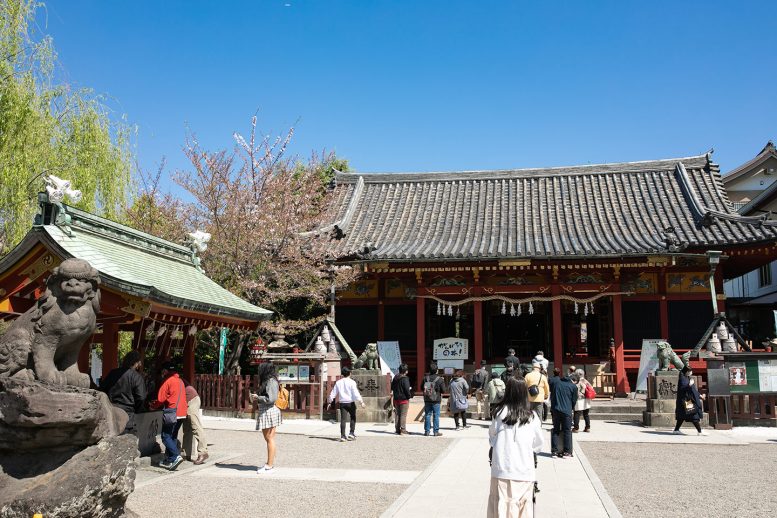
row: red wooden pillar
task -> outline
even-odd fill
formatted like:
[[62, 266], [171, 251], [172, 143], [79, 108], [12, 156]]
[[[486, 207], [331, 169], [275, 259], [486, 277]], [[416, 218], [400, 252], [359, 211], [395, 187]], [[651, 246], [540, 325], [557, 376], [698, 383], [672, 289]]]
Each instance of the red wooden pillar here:
[[377, 334], [377, 340], [381, 341], [385, 340], [385, 305], [383, 300], [379, 300], [377, 308], [377, 327], [378, 325]]
[[91, 352], [92, 338], [89, 338], [83, 345], [80, 351], [79, 350], [78, 363], [79, 371], [83, 373], [90, 374], [90, 358]]
[[416, 357], [417, 359], [416, 365], [417, 385], [419, 391], [421, 390], [423, 377], [426, 369], [425, 348], [425, 299], [420, 297], [416, 297], [416, 303], [417, 353]]
[[717, 299], [718, 313], [726, 313], [726, 304], [724, 290], [724, 284], [723, 273], [720, 267], [715, 270], [714, 280]]
[[551, 301], [552, 307], [553, 351], [553, 356], [554, 368], [559, 368], [564, 376], [563, 365], [564, 360], [563, 355], [562, 319], [562, 315], [561, 300], [557, 299]]
[[194, 383], [195, 369], [195, 357], [196, 335], [191, 335], [187, 332], [189, 328], [185, 328], [186, 335], [184, 344], [183, 361], [183, 365], [182, 369], [184, 378], [193, 384]]
[[659, 302], [660, 316], [660, 326], [661, 338], [665, 340], [669, 340], [669, 325], [668, 306], [668, 302], [665, 295], [662, 295]]
[[616, 374], [616, 395], [627, 395], [630, 391], [630, 386], [626, 375], [624, 353], [623, 329], [622, 308], [622, 295], [612, 295], [613, 319], [613, 334], [615, 350]]
[[102, 359], [102, 376], [104, 377], [112, 370], [118, 367], [118, 354], [119, 332], [118, 325], [114, 323], [104, 323], [103, 328]]
[[481, 361], [483, 358], [483, 305], [482, 301], [474, 301], [474, 361], [475, 369], [480, 368]]

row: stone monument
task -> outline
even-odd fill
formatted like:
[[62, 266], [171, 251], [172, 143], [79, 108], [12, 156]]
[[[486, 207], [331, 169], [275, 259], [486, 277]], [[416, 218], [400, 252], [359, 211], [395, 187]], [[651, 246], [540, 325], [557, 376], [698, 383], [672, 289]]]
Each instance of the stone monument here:
[[363, 352], [353, 364], [354, 368], [351, 373], [351, 377], [356, 382], [365, 404], [364, 408], [357, 406], [357, 420], [372, 422], [387, 422], [391, 421], [390, 403], [391, 399], [390, 392], [390, 385], [385, 374], [381, 373], [376, 343], [369, 343]]
[[47, 280], [45, 292], [31, 309], [16, 319], [0, 340], [0, 517], [29, 517], [36, 513], [62, 517], [117, 517], [125, 515], [124, 505], [134, 486], [135, 468], [138, 456], [137, 437], [130, 435], [117, 435], [125, 428], [127, 414], [110, 404], [106, 394], [89, 389], [90, 377], [79, 372], [77, 364], [78, 352], [95, 330], [100, 301], [98, 272], [87, 262], [79, 259], [67, 259], [54, 269]]

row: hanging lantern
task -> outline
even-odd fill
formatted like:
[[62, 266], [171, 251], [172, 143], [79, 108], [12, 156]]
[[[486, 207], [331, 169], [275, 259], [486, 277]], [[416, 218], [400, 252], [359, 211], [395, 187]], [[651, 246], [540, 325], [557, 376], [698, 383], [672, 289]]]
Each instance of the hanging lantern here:
[[529, 314], [532, 315], [534, 314], [534, 308], [532, 303], [530, 300], [529, 305]]
[[511, 304], [510, 313], [511, 316], [516, 316], [516, 312], [515, 308], [513, 304]]
[[506, 305], [505, 301], [502, 301], [501, 312], [501, 314], [505, 315], [506, 313]]
[[437, 304], [437, 314], [438, 316], [442, 314], [441, 311], [441, 305], [439, 301]]

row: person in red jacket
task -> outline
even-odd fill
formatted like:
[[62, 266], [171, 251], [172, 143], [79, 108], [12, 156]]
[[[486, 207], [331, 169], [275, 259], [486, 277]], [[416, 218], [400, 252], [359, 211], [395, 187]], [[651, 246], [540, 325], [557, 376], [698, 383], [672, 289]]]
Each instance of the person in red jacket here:
[[158, 465], [172, 471], [178, 467], [183, 460], [177, 444], [177, 438], [179, 430], [183, 422], [187, 417], [188, 408], [184, 383], [181, 379], [174, 364], [166, 361], [162, 366], [161, 374], [164, 381], [159, 389], [157, 401], [151, 403], [152, 408], [162, 408], [164, 413], [175, 414], [176, 419], [172, 422], [165, 423], [164, 414], [161, 435], [162, 441], [166, 448], [165, 459]]

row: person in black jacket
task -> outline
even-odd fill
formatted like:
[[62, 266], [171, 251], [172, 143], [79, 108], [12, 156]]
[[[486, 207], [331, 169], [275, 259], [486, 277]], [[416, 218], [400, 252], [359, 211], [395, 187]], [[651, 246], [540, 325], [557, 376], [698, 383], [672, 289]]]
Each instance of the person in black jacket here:
[[146, 394], [145, 380], [139, 372], [142, 365], [140, 355], [138, 351], [133, 350], [126, 354], [122, 362], [122, 366], [112, 370], [101, 384], [100, 389], [108, 395], [109, 399], [113, 405], [125, 411], [128, 415], [129, 419], [123, 433], [130, 433], [137, 434], [137, 429], [135, 421], [135, 413], [143, 411]]
[[705, 435], [700, 426], [700, 422], [703, 417], [703, 413], [702, 398], [699, 393], [693, 378], [693, 373], [689, 366], [684, 366], [679, 376], [676, 400], [676, 424], [673, 434], [682, 435], [680, 428], [684, 421], [689, 421], [693, 423], [699, 435]]
[[[557, 379], [551, 383], [551, 408], [553, 420], [553, 428], [551, 434], [551, 453], [561, 457], [570, 457], [573, 455], [572, 450], [572, 419], [574, 408], [578, 395], [578, 387], [566, 376]], [[558, 443], [562, 430], [564, 435], [563, 440], [563, 447]]]
[[413, 396], [413, 392], [408, 375], [408, 365], [404, 363], [399, 366], [398, 375], [393, 378], [391, 385], [394, 407], [395, 405], [395, 430], [397, 435], [408, 435], [406, 428], [406, 422], [409, 406], [409, 401]]
[[508, 354], [504, 362], [506, 368], [509, 368], [512, 363], [513, 369], [517, 369], [520, 363], [519, 359], [515, 355], [515, 350], [512, 348], [508, 349]]

